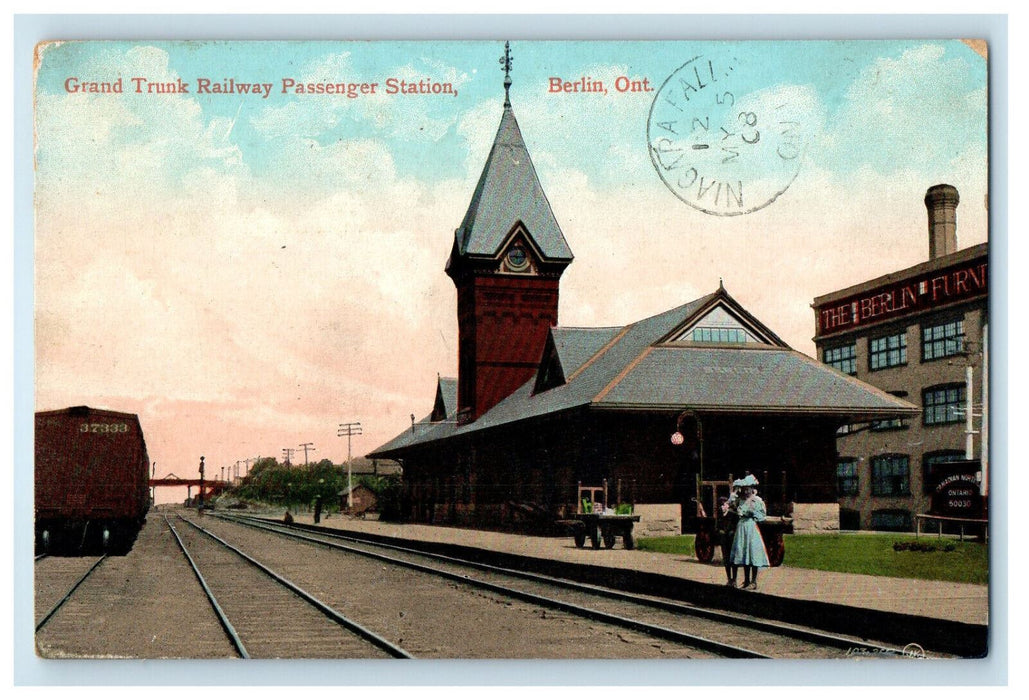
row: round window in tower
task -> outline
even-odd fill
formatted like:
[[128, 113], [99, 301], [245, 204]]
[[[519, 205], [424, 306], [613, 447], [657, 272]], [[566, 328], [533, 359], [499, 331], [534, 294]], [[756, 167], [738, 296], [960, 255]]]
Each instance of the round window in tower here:
[[520, 246], [515, 246], [508, 251], [507, 258], [507, 264], [510, 270], [518, 272], [527, 270], [529, 266], [529, 262], [527, 254], [524, 248]]

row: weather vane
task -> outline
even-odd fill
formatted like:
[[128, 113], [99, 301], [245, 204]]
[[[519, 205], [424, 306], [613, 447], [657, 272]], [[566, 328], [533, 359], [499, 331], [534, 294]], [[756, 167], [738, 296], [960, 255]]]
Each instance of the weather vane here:
[[512, 105], [510, 103], [509, 90], [512, 82], [510, 76], [511, 65], [513, 60], [510, 54], [510, 42], [506, 40], [504, 56], [498, 60], [505, 74], [504, 84], [505, 92], [505, 98], [504, 107], [508, 108]]

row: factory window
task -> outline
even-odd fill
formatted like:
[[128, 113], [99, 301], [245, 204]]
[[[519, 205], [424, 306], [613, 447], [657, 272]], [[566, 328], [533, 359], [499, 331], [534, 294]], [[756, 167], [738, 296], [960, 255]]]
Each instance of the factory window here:
[[901, 418], [893, 418], [895, 419], [879, 420], [872, 421], [869, 426], [871, 431], [878, 431], [895, 430], [905, 428], [906, 426]]
[[912, 520], [910, 511], [893, 509], [888, 510], [877, 510], [872, 512], [871, 517], [871, 530], [906, 532], [912, 530]]
[[839, 496], [854, 496], [858, 494], [859, 485], [858, 476], [858, 460], [855, 458], [840, 458], [837, 463], [836, 474], [837, 472], [837, 490]]
[[922, 360], [927, 361], [959, 354], [964, 350], [964, 333], [962, 320], [953, 320], [935, 325], [922, 327]]
[[691, 339], [695, 342], [714, 343], [744, 343], [748, 340], [746, 331], [741, 328], [709, 327], [695, 327], [692, 331]]
[[909, 459], [907, 455], [882, 455], [872, 458], [872, 496], [905, 496], [910, 495], [909, 478]]
[[869, 369], [873, 371], [906, 364], [907, 360], [907, 339], [906, 332], [875, 338], [871, 338], [869, 342]]
[[852, 375], [856, 375], [856, 344], [851, 344], [832, 348], [828, 348], [823, 351], [823, 362], [837, 369], [845, 374]]
[[965, 452], [956, 450], [943, 450], [925, 454], [922, 461], [923, 469], [923, 493], [927, 494], [931, 494], [940, 481], [939, 471], [941, 466], [946, 464], [965, 460]]
[[923, 425], [934, 425], [959, 422], [964, 420], [965, 403], [966, 397], [964, 384], [956, 384], [929, 388], [923, 391]]

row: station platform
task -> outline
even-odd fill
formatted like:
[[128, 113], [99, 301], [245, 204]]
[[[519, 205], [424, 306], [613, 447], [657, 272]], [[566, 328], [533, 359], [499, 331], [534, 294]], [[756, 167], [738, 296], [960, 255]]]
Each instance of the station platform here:
[[[761, 569], [757, 589], [766, 595], [828, 603], [986, 626], [989, 621], [989, 601], [988, 586], [984, 585], [875, 576], [804, 569], [785, 566]], [[324, 527], [437, 543], [454, 544], [517, 555], [649, 572], [724, 587], [725, 575], [717, 553], [714, 563], [702, 564], [690, 555], [658, 553], [638, 550], [625, 550], [619, 541], [613, 549], [576, 548], [571, 537], [538, 537], [452, 527], [394, 523], [343, 517], [334, 514], [318, 523]], [[310, 524], [314, 521], [310, 513], [294, 514], [295, 522]], [[749, 591], [735, 591], [741, 596], [752, 595]]]

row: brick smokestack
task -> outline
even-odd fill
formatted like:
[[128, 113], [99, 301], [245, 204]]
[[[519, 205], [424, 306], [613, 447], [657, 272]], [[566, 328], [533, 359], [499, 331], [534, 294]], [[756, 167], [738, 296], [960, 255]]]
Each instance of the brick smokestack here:
[[956, 252], [957, 248], [956, 223], [956, 211], [959, 201], [958, 191], [955, 187], [945, 184], [939, 184], [931, 187], [927, 190], [924, 200], [928, 215], [929, 247], [929, 258], [933, 259]]

